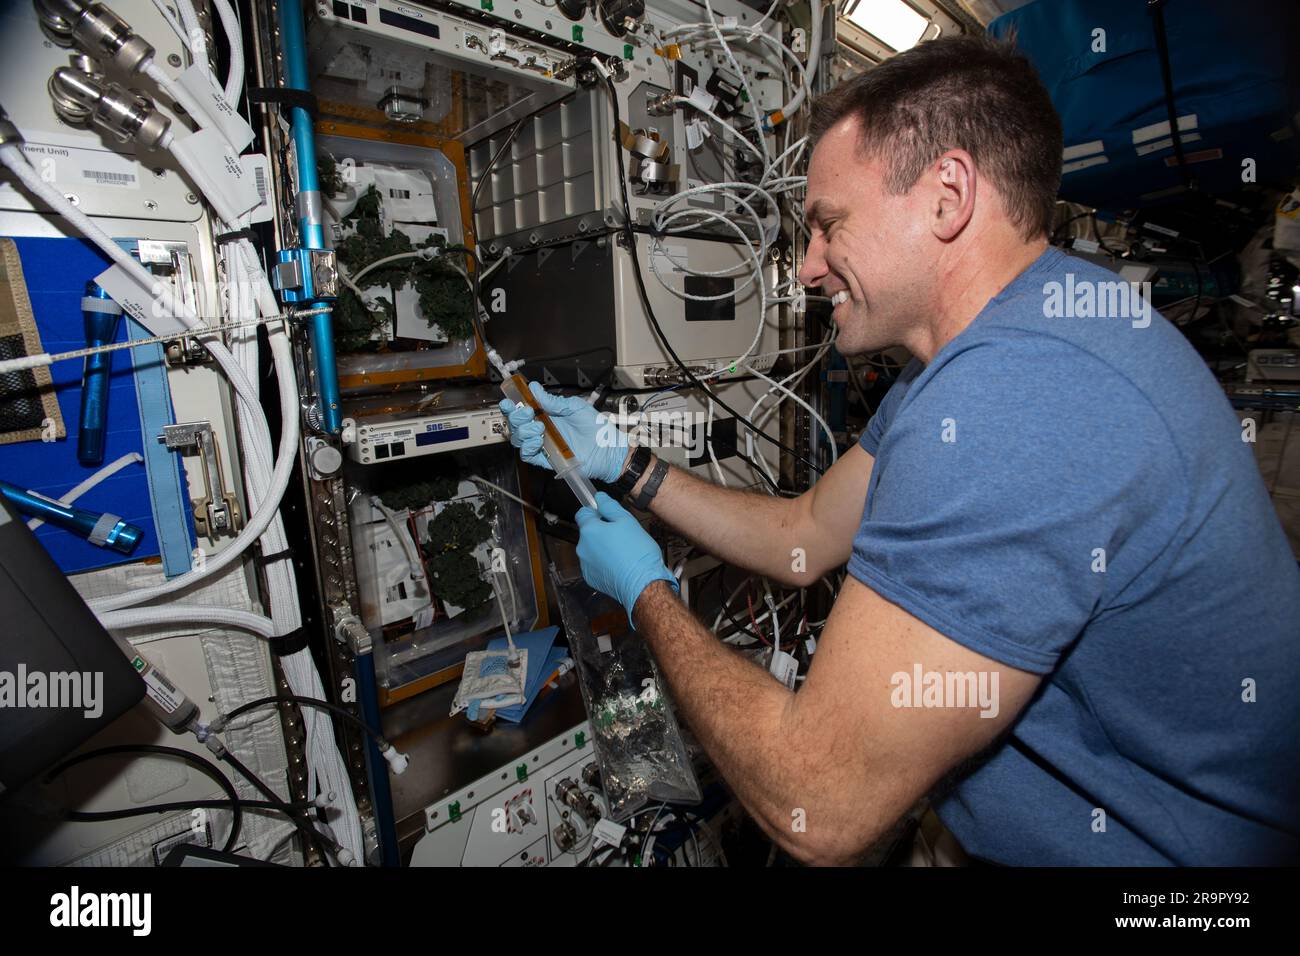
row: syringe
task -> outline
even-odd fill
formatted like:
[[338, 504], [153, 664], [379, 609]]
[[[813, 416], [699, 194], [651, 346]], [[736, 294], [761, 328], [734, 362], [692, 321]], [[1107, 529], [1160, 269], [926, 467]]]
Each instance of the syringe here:
[[489, 358], [503, 377], [501, 388], [506, 397], [517, 403], [527, 404], [533, 409], [536, 420], [542, 423], [544, 429], [542, 452], [557, 475], [564, 479], [582, 505], [596, 510], [595, 489], [591, 482], [581, 471], [582, 462], [574, 453], [532, 393], [524, 376], [510, 369], [493, 350], [489, 350]]

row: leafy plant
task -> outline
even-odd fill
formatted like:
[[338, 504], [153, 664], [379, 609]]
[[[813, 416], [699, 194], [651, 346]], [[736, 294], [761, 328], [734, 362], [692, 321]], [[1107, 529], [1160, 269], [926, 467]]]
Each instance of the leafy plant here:
[[491, 595], [491, 589], [482, 579], [482, 572], [473, 553], [477, 546], [491, 538], [490, 514], [482, 514], [469, 502], [455, 502], [445, 506], [428, 526], [428, 537], [422, 547], [427, 557], [433, 592], [445, 602], [468, 609], [480, 607]]
[[[429, 326], [437, 325], [449, 339], [463, 339], [472, 335], [472, 296], [464, 276], [445, 260], [444, 256], [470, 251], [463, 245], [448, 246], [441, 236], [433, 235], [415, 246], [401, 229], [384, 233], [381, 216], [381, 196], [372, 184], [343, 221], [353, 226], [355, 232], [336, 246], [339, 262], [350, 276], [357, 276], [369, 265], [386, 258], [428, 248], [440, 248], [442, 253], [429, 259], [410, 257], [386, 264], [364, 274], [354, 283], [361, 289], [384, 287], [399, 290], [412, 283], [418, 295], [419, 308]], [[393, 322], [390, 303], [390, 314], [373, 319], [372, 328], [380, 322]], [[366, 306], [352, 293], [355, 303], [347, 307], [352, 310]]]

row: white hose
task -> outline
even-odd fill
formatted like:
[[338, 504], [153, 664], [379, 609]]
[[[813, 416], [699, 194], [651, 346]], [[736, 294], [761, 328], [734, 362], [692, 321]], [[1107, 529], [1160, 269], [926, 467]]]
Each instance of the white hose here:
[[801, 107], [812, 85], [818, 66], [822, 41], [823, 27], [821, 0], [811, 0], [810, 6], [811, 16], [809, 48], [803, 80], [790, 101], [782, 107], [781, 111], [786, 119]]
[[207, 66], [207, 58], [206, 37], [201, 25], [194, 5], [192, 0], [177, 0], [176, 5], [182, 24], [186, 32], [186, 46], [190, 49], [194, 62]]
[[229, 69], [224, 90], [225, 99], [232, 107], [236, 106], [242, 92], [244, 68], [242, 33], [238, 19], [233, 8], [228, 0], [212, 0], [226, 36], [229, 50]]
[[251, 632], [265, 638], [275, 637], [275, 626], [272, 620], [260, 614], [239, 609], [201, 605], [168, 605], [160, 607], [132, 608], [105, 613], [99, 616], [100, 623], [108, 630], [118, 630], [146, 626], [192, 624], [209, 624], [221, 627], [231, 627]]
[[176, 81], [154, 61], [150, 59], [143, 68], [144, 74], [154, 81], [159, 87], [164, 92], [183, 108], [193, 123], [200, 127], [212, 125], [210, 114], [206, 110], [203, 104], [184, 87]]
[[[97, 613], [143, 603], [190, 586], [230, 564], [257, 539], [277, 515], [279, 503], [290, 479], [297, 450], [299, 417], [296, 394], [282, 387], [281, 408], [283, 424], [279, 454], [266, 499], [254, 513], [240, 535], [216, 556], [206, 561], [203, 568], [185, 573], [163, 584], [92, 601], [89, 606]], [[15, 174], [24, 185], [93, 242], [117, 264], [133, 274], [144, 288], [157, 286], [156, 279], [54, 188], [43, 181], [15, 146], [2, 146], [0, 150], [0, 161]], [[250, 421], [265, 425], [256, 391], [244, 370], [224, 346], [209, 340], [205, 345], [231, 381]], [[282, 386], [296, 382], [291, 352], [286, 336], [271, 335], [272, 352]], [[197, 316], [162, 284], [159, 298], [163, 310], [177, 316], [188, 328], [200, 324]]]
[[[169, 607], [121, 609], [188, 588], [232, 563], [269, 529], [273, 529], [264, 542], [285, 541], [278, 506], [294, 470], [299, 434], [296, 379], [291, 346], [285, 332], [269, 330], [272, 355], [281, 387], [281, 431], [279, 452], [271, 471], [269, 430], [253, 384], [241, 363], [219, 342], [205, 340], [205, 346], [228, 378], [240, 402], [241, 427], [249, 478], [246, 484], [253, 513], [243, 531], [199, 571], [190, 571], [164, 584], [90, 602], [93, 610], [110, 621], [174, 623], [177, 617], [192, 621], [202, 614], [211, 619], [210, 610]], [[360, 865], [366, 856], [360, 821], [348, 774], [330, 720], [313, 708], [303, 714], [307, 733], [308, 796], [324, 790], [340, 797], [325, 814], [354, 863]], [[0, 147], [0, 160], [25, 186], [149, 290], [157, 280], [55, 189], [42, 181], [15, 146]], [[281, 636], [301, 624], [291, 562], [285, 557], [267, 566], [268, 600], [273, 614], [269, 620], [245, 611], [222, 619], [230, 625]], [[281, 658], [283, 672], [294, 694], [319, 698], [327, 696], [308, 648]], [[178, 7], [198, 63], [207, 68], [206, 48], [190, 0], [180, 0]], [[157, 304], [189, 329], [201, 324], [197, 315], [162, 285]], [[156, 67], [150, 75], [201, 124], [205, 114], [169, 76]], [[255, 291], [260, 311], [267, 315], [277, 314], [278, 306], [265, 274], [258, 268]], [[257, 260], [246, 240], [235, 256], [234, 269], [239, 270], [241, 258], [250, 271]], [[231, 80], [242, 79], [242, 70], [232, 70]]]
[[383, 504], [378, 496], [372, 496], [371, 502], [381, 513], [407, 557], [410, 577], [414, 580], [422, 580], [425, 576], [423, 565], [416, 551], [416, 546], [408, 529], [401, 526], [394, 511]]
[[[105, 466], [72, 488], [58, 499], [59, 504], [71, 505], [83, 495], [111, 476], [130, 464], [142, 462], [144, 458], [139, 453], [131, 452], [120, 457], [109, 465]], [[35, 531], [44, 524], [44, 520], [40, 518], [31, 518], [27, 523], [28, 529]]]

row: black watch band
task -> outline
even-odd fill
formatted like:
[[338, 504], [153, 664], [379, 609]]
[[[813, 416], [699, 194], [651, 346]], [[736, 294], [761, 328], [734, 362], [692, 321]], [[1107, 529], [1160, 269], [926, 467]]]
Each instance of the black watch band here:
[[667, 461], [659, 459], [641, 491], [632, 502], [633, 507], [641, 511], [648, 511], [652, 500], [656, 495], [663, 480], [669, 470], [669, 465]]
[[652, 457], [649, 447], [640, 446], [633, 451], [630, 461], [616, 482], [611, 485], [612, 496], [617, 500], [621, 501], [630, 493], [643, 474]]

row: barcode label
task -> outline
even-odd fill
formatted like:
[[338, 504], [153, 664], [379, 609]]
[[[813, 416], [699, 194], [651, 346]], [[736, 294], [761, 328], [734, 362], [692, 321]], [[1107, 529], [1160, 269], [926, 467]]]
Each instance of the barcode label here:
[[121, 186], [134, 187], [137, 183], [137, 176], [133, 173], [83, 169], [82, 174], [86, 180], [98, 185]]
[[184, 702], [184, 696], [165, 678], [157, 670], [150, 669], [143, 676], [146, 686], [146, 693], [164, 712], [170, 714], [175, 712]]
[[160, 672], [155, 672], [153, 675], [154, 679], [165, 689], [174, 694], [177, 692], [177, 688]]
[[272, 217], [269, 181], [269, 164], [264, 154], [255, 153], [241, 155], [239, 159], [246, 175], [250, 175], [258, 197], [258, 205], [252, 209], [249, 215], [252, 223], [269, 221]]

